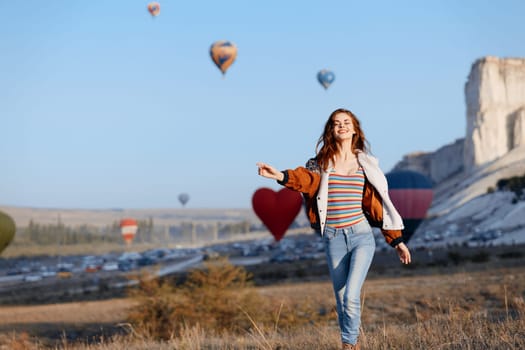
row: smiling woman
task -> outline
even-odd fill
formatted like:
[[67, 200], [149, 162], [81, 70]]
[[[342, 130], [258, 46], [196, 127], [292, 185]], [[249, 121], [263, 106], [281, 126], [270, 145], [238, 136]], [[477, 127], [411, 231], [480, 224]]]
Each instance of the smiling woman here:
[[336, 307], [343, 349], [359, 350], [359, 333], [361, 321], [361, 290], [376, 250], [372, 226], [380, 228], [388, 244], [395, 248], [402, 263], [407, 264], [411, 263], [411, 255], [402, 238], [403, 221], [389, 197], [386, 177], [378, 166], [378, 160], [368, 153], [368, 144], [358, 119], [350, 110], [338, 109], [331, 113], [325, 124], [324, 130], [317, 143], [317, 156], [308, 161], [306, 166], [280, 171], [270, 165], [263, 163], [257, 163], [259, 175], [275, 180], [285, 187], [302, 193], [305, 199], [309, 219], [312, 226], [322, 237], [336, 301]]

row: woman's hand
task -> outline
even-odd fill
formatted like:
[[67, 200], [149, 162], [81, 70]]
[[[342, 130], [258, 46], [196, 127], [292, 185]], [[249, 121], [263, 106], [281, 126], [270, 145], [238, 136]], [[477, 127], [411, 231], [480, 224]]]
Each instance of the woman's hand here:
[[281, 181], [284, 179], [284, 174], [270, 165], [265, 163], [260, 162], [256, 163], [256, 164], [258, 168], [258, 174], [264, 177]]
[[399, 244], [395, 246], [395, 248], [397, 252], [401, 262], [404, 264], [409, 264], [411, 261], [411, 255], [409, 250], [407, 246], [403, 243], [399, 243]]

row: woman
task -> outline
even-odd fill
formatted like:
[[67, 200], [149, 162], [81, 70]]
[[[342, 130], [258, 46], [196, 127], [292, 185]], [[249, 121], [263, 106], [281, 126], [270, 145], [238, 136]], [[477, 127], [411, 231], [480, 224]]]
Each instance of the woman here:
[[279, 184], [302, 193], [306, 201], [308, 216], [312, 226], [320, 232], [324, 243], [329, 270], [335, 294], [337, 311], [343, 349], [359, 349], [358, 339], [361, 315], [360, 300], [361, 289], [372, 261], [375, 250], [375, 242], [371, 226], [380, 227], [386, 241], [395, 248], [402, 263], [409, 264], [411, 260], [410, 253], [402, 238], [403, 221], [389, 198], [386, 177], [379, 167], [377, 159], [368, 154], [367, 142], [358, 120], [352, 112], [344, 109], [337, 109], [330, 116], [325, 125], [323, 133], [317, 142], [315, 158], [309, 160], [305, 167], [280, 171], [265, 163], [257, 163], [259, 176], [277, 180]]

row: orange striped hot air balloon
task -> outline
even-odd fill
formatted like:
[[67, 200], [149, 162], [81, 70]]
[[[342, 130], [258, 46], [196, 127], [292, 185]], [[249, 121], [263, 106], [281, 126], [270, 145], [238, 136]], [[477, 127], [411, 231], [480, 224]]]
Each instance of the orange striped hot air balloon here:
[[131, 244], [137, 232], [138, 228], [138, 226], [136, 220], [131, 218], [124, 218], [126, 219], [122, 219], [120, 223], [121, 231], [122, 236], [127, 245]]
[[220, 40], [213, 43], [210, 48], [210, 55], [213, 61], [223, 74], [225, 74], [228, 68], [232, 65], [236, 58], [237, 54], [237, 49], [236, 45], [229, 41], [224, 40]]
[[159, 15], [160, 13], [160, 4], [157, 2], [150, 2], [147, 7], [151, 15], [155, 17]]

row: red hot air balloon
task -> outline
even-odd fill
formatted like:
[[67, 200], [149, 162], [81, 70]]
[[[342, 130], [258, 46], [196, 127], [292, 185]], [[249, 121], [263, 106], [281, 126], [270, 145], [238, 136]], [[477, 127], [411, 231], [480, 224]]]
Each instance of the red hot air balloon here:
[[252, 202], [252, 206], [254, 211], [274, 237], [276, 241], [280, 241], [291, 224], [297, 216], [302, 206], [302, 197], [300, 193], [286, 188], [281, 189], [280, 191], [276, 192], [269, 188], [260, 188], [253, 193]]
[[160, 4], [157, 2], [150, 2], [147, 7], [150, 14], [154, 17], [158, 16], [160, 13]]
[[136, 220], [131, 218], [124, 218], [126, 219], [122, 219], [120, 223], [121, 231], [122, 236], [127, 245], [130, 245], [134, 238], [137, 232], [138, 226]]
[[405, 228], [403, 231], [403, 237], [406, 244], [409, 241], [417, 228], [426, 216], [427, 211], [432, 202], [433, 195], [432, 184], [431, 180], [424, 175], [418, 172], [409, 170], [392, 171], [386, 175], [389, 187], [389, 194], [396, 208], [402, 216]]

